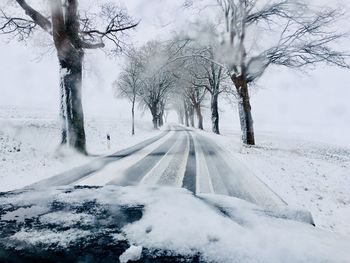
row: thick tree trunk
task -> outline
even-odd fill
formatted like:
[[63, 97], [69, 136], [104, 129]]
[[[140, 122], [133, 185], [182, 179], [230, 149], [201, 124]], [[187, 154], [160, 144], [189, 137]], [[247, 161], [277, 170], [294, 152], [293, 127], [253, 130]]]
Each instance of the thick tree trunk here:
[[198, 123], [198, 129], [204, 130], [203, 129], [203, 117], [201, 111], [201, 106], [199, 105], [195, 105], [194, 107], [197, 115]]
[[78, 44], [79, 36], [78, 37], [79, 27], [77, 7], [77, 2], [73, 1], [68, 1], [64, 12], [61, 0], [50, 0], [52, 20], [52, 33], [56, 49], [60, 67], [61, 111], [61, 118], [66, 125], [62, 125], [62, 138], [61, 142], [67, 142], [69, 146], [86, 155], [86, 143], [84, 125], [84, 119], [81, 94], [82, 84], [82, 65], [84, 53], [82, 49]]
[[153, 116], [152, 123], [153, 121], [153, 127], [154, 129], [158, 129], [158, 117], [157, 116]]
[[240, 121], [242, 134], [242, 142], [248, 145], [255, 145], [255, 138], [254, 133], [253, 120], [251, 111], [251, 107], [249, 94], [248, 85], [246, 79], [245, 79], [241, 77], [239, 78], [234, 78], [233, 81], [236, 87], [239, 97], [239, 105], [238, 105]]
[[149, 105], [149, 109], [151, 113], [152, 117], [153, 128], [156, 129], [158, 129], [159, 116], [158, 115], [158, 107], [157, 103], [153, 103]]
[[158, 129], [158, 116], [155, 109], [154, 109], [152, 110], [151, 111], [152, 115], [152, 119], [153, 127], [154, 129]]
[[163, 115], [163, 113], [160, 113], [158, 117], [159, 128], [160, 126], [161, 128], [164, 124]]
[[218, 93], [213, 93], [211, 97], [211, 110], [212, 116], [211, 114], [212, 126], [212, 131], [217, 134], [220, 134], [219, 127], [219, 120], [218, 103]]
[[57, 51], [65, 56], [59, 55], [59, 57], [61, 79], [62, 103], [62, 116], [66, 124], [63, 128], [62, 133], [62, 140], [65, 132], [66, 133], [67, 143], [72, 147], [81, 153], [86, 154], [86, 142], [84, 124], [84, 118], [81, 95], [82, 83], [82, 71], [83, 51], [70, 47], [68, 51], [66, 45], [64, 50]]

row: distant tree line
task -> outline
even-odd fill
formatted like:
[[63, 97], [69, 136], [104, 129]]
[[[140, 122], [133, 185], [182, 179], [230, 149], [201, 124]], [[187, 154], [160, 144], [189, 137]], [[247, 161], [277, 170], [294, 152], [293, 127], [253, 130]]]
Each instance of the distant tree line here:
[[[198, 0], [196, 1], [186, 1], [184, 7], [199, 11], [205, 20], [200, 19], [189, 28], [183, 30], [171, 39], [163, 42], [152, 41], [133, 53], [132, 58], [136, 57], [139, 66], [137, 87], [122, 84], [121, 79], [131, 69], [125, 68], [116, 82], [120, 88], [120, 94], [134, 94], [140, 103], [146, 103], [152, 113], [155, 129], [160, 125], [165, 104], [170, 105], [178, 114], [180, 123], [190, 126], [194, 126], [193, 114], [197, 114], [198, 128], [203, 130], [203, 120], [202, 109], [205, 98], [210, 97], [210, 103], [212, 126], [212, 132], [219, 134], [219, 107], [218, 103], [220, 94], [225, 93], [233, 95], [237, 99], [238, 111], [242, 135], [242, 143], [249, 145], [255, 145], [255, 140], [249, 88], [253, 84], [273, 65], [306, 70], [318, 64], [323, 63], [349, 69], [349, 53], [334, 49], [334, 43], [344, 38], [347, 34], [334, 29], [334, 25], [344, 16], [343, 12], [337, 8], [323, 7], [316, 7], [304, 2], [293, 0], [260, 1], [254, 0]], [[205, 16], [205, 9], [210, 14], [218, 14], [219, 19], [209, 19], [210, 16]], [[145, 56], [145, 52], [153, 55]]]
[[243, 144], [254, 145], [255, 141], [250, 95], [250, 87], [260, 79], [272, 65], [301, 69], [307, 69], [320, 63], [349, 68], [348, 53], [334, 49], [334, 43], [344, 38], [345, 34], [339, 30], [335, 30], [334, 24], [345, 15], [338, 8], [326, 7], [316, 7], [302, 1], [292, 0], [195, 0], [185, 1], [184, 7], [188, 10], [199, 10], [197, 22], [191, 24], [165, 41], [152, 40], [140, 47], [135, 48], [124, 43], [123, 38], [128, 31], [138, 25], [125, 10], [112, 3], [97, 4], [93, 13], [88, 10], [81, 11], [78, 6], [79, 0], [62, 0], [38, 1], [35, 8], [25, 0], [9, 0], [9, 5], [0, 8], [0, 33], [23, 41], [39, 30], [46, 32], [51, 39], [57, 53], [60, 76], [59, 88], [60, 92], [61, 144], [69, 146], [86, 155], [86, 144], [82, 103], [82, 76], [84, 52], [89, 49], [107, 49], [114, 52], [126, 51], [126, 61], [117, 80], [113, 84], [119, 95], [128, 98], [132, 105], [132, 134], [135, 133], [134, 118], [136, 105], [151, 112], [153, 127], [157, 129], [163, 125], [167, 109], [172, 108], [178, 113], [180, 123], [193, 127], [197, 118], [197, 128], [203, 129], [203, 107], [208, 98], [210, 102], [212, 129], [214, 133], [220, 134], [219, 117], [219, 99], [222, 93], [233, 95], [237, 101]]

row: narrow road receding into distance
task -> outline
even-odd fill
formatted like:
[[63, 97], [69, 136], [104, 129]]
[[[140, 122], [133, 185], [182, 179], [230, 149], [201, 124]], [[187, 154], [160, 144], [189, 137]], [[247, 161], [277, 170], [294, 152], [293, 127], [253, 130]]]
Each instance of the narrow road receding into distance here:
[[286, 203], [233, 156], [219, 146], [211, 139], [194, 130], [180, 126], [174, 126], [155, 137], [115, 154], [97, 159], [89, 164], [74, 169], [28, 186], [27, 188], [69, 185], [89, 185], [94, 186], [113, 185], [124, 186], [147, 185], [156, 185], [178, 187], [183, 187], [195, 193], [212, 193], [232, 196], [261, 205], [285, 205]]

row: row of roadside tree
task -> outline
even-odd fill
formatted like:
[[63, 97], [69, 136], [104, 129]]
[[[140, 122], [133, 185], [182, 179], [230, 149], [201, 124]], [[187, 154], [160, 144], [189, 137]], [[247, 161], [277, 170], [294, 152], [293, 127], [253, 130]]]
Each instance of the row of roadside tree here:
[[347, 33], [335, 28], [336, 23], [344, 17], [344, 13], [340, 8], [327, 6], [319, 7], [304, 1], [288, 0], [185, 0], [183, 7], [192, 14], [185, 28], [181, 28], [165, 41], [152, 40], [140, 47], [134, 47], [124, 41], [124, 36], [139, 24], [130, 17], [126, 10], [107, 0], [102, 0], [91, 8], [81, 8], [77, 5], [85, 2], [77, 0], [59, 0], [41, 1], [9, 0], [7, 4], [0, 4], [0, 33], [18, 41], [24, 41], [39, 31], [45, 32], [57, 54], [61, 81], [57, 85], [60, 91], [61, 145], [67, 145], [87, 155], [83, 111], [81, 98], [84, 55], [86, 50], [103, 49], [114, 54], [126, 51], [126, 62], [119, 77], [114, 84], [119, 94], [128, 97], [132, 103], [132, 115], [134, 120], [135, 104], [149, 110], [152, 116], [154, 129], [163, 125], [165, 110], [170, 107], [177, 111], [180, 119], [187, 125], [194, 125], [194, 114], [198, 120], [198, 128], [203, 129], [203, 121], [202, 108], [204, 99], [210, 96], [212, 131], [219, 134], [219, 109], [218, 100], [221, 94], [226, 93], [234, 96], [237, 101], [243, 143], [254, 146], [255, 140], [249, 88], [265, 74], [274, 74], [273, 65], [306, 70], [320, 63], [349, 68], [349, 53], [335, 48]]

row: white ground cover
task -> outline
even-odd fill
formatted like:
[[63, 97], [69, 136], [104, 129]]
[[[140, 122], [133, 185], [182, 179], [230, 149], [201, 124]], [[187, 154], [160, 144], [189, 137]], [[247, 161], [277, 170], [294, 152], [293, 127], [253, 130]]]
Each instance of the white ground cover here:
[[[86, 163], [92, 160], [93, 156], [89, 157], [85, 157], [71, 151], [64, 150], [57, 151], [60, 139], [60, 135], [59, 124], [57, 115], [39, 111], [29, 111], [12, 108], [0, 108], [0, 191], [6, 191], [16, 189], [46, 178], [53, 176], [59, 173]], [[131, 137], [131, 122], [127, 120], [92, 118], [87, 117], [85, 126], [87, 139], [87, 146], [88, 152], [94, 155], [103, 155], [115, 152], [133, 145], [146, 139], [154, 136], [160, 132], [153, 130], [151, 121], [137, 121], [136, 126], [136, 135]], [[108, 132], [111, 137], [111, 145], [108, 150], [106, 136]]]
[[[231, 197], [207, 194], [196, 197], [188, 191], [180, 188], [152, 187], [127, 187], [108, 186], [98, 189], [77, 189], [71, 192], [69, 187], [63, 187], [24, 192], [18, 195], [0, 196], [1, 205], [14, 204], [21, 206], [29, 206], [34, 204], [50, 211], [50, 205], [54, 200], [67, 204], [74, 204], [92, 201], [102, 205], [119, 205], [129, 207], [142, 205], [144, 207], [141, 219], [122, 227], [119, 240], [127, 240], [131, 247], [120, 258], [122, 262], [139, 258], [142, 247], [151, 250], [165, 250], [175, 254], [188, 255], [195, 255], [199, 252], [204, 262], [338, 262], [347, 262], [350, 257], [350, 238], [316, 228], [311, 225], [278, 216], [278, 212], [264, 209], [251, 203]], [[22, 242], [26, 245], [37, 245], [67, 247], [81, 238], [88, 240], [91, 232], [73, 228], [67, 231], [57, 231], [45, 229], [41, 230], [23, 229], [9, 237], [9, 242]], [[34, 211], [25, 216], [22, 210], [18, 213], [25, 217], [37, 216], [55, 220], [59, 223], [71, 220], [65, 215], [60, 215], [55, 212], [56, 216], [42, 215], [43, 211], [38, 212], [36, 216]], [[115, 209], [111, 213], [119, 211]]]
[[[217, 136], [207, 132], [203, 133], [219, 143], [219, 145], [231, 154], [230, 158], [235, 158], [270, 187], [292, 207], [301, 207], [312, 212], [317, 227], [339, 233], [350, 237], [350, 147], [328, 144], [305, 138], [301, 135], [289, 133], [282, 136], [282, 132], [268, 133], [257, 133], [257, 147], [242, 147], [238, 132], [224, 130], [222, 136]], [[92, 157], [86, 158], [71, 152], [63, 152], [59, 154], [55, 152], [59, 138], [59, 128], [56, 116], [41, 112], [28, 112], [15, 109], [0, 109], [0, 191], [16, 189], [80, 165], [90, 161]], [[136, 128], [137, 136], [130, 136], [130, 123], [125, 120], [104, 120], [87, 118], [86, 125], [88, 148], [89, 152], [96, 154], [107, 154], [137, 143], [156, 134], [152, 129], [150, 122], [138, 122]], [[106, 133], [111, 133], [111, 150], [107, 150]]]
[[216, 141], [225, 151], [230, 152], [231, 156], [245, 165], [246, 169], [250, 171], [270, 187], [292, 207], [300, 207], [310, 211], [317, 226], [323, 229], [333, 231], [350, 237], [350, 146], [341, 146], [317, 141], [317, 135], [313, 138], [302, 134], [274, 132], [256, 133], [257, 147], [243, 147], [240, 141], [239, 133], [231, 130], [224, 130], [223, 135], [218, 136], [205, 132], [202, 133]]

